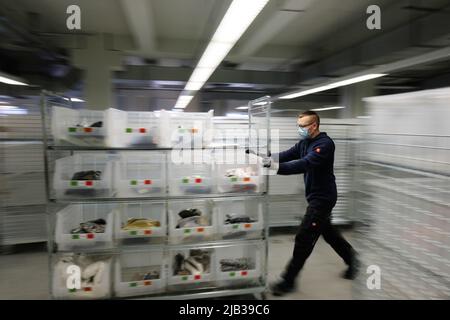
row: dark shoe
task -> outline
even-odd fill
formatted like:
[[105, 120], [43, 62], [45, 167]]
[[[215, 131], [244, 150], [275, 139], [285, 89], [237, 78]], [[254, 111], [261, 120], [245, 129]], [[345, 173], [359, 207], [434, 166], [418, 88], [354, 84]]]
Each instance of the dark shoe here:
[[282, 296], [288, 293], [294, 292], [295, 290], [295, 285], [288, 283], [284, 280], [280, 280], [280, 281], [273, 283], [270, 286], [270, 291], [271, 289], [273, 295], [276, 296]]
[[355, 279], [359, 271], [360, 263], [359, 261], [356, 253], [353, 253], [353, 254], [350, 265], [349, 265], [347, 269], [342, 275], [342, 276], [344, 279], [353, 280]]

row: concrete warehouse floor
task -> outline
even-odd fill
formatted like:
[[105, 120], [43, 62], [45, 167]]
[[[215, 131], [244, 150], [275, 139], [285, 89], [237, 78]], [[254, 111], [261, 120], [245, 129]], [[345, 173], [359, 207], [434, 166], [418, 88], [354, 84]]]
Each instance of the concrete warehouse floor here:
[[[0, 299], [49, 299], [48, 288], [48, 260], [45, 245], [29, 245], [20, 248], [17, 253], [1, 256], [0, 273]], [[340, 278], [340, 273], [345, 269], [345, 265], [333, 250], [324, 240], [320, 238], [311, 256], [307, 262], [298, 282], [299, 286], [298, 291], [281, 298], [282, 299], [352, 299], [352, 285], [351, 281]], [[295, 234], [277, 231], [270, 236], [269, 257], [269, 281], [276, 279], [282, 271], [292, 252]], [[345, 231], [344, 236], [351, 241], [351, 232]], [[281, 299], [270, 295], [268, 299]]]

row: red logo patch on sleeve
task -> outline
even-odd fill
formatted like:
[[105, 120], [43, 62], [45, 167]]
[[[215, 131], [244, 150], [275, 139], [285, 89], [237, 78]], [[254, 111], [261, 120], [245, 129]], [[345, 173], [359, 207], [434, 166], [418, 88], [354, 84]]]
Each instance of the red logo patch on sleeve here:
[[316, 147], [316, 152], [319, 153], [320, 153], [321, 149], [318, 147], [317, 149]]

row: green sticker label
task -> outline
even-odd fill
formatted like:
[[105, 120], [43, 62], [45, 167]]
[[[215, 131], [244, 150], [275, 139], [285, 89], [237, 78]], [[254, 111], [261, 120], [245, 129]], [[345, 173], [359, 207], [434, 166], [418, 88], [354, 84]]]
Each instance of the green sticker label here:
[[236, 223], [234, 226], [233, 224], [233, 229], [238, 229], [239, 227], [238, 223], [237, 225]]
[[132, 133], [132, 128], [126, 128], [126, 133]]
[[185, 229], [184, 232], [186, 234], [190, 233], [191, 231], [191, 229]]
[[130, 235], [137, 235], [137, 231], [130, 231]]
[[72, 235], [72, 239], [80, 239], [79, 235]]
[[229, 276], [233, 277], [237, 274], [235, 272], [230, 272]]
[[76, 289], [74, 288], [72, 289], [68, 289], [69, 292], [72, 293], [76, 292]]
[[188, 183], [189, 181], [189, 179], [185, 178], [183, 178], [182, 181], [182, 183]]
[[135, 180], [131, 180], [130, 183], [132, 185], [137, 185], [137, 181]]
[[237, 182], [237, 178], [236, 177], [232, 177], [231, 180], [231, 182]]
[[76, 181], [71, 181], [70, 184], [72, 186], [77, 186], [78, 184], [78, 182]]
[[132, 287], [136, 287], [137, 285], [137, 283], [130, 283], [129, 286]]
[[188, 276], [183, 276], [182, 279], [184, 281], [188, 280]]
[[68, 131], [71, 132], [76, 132], [76, 128], [70, 127], [72, 128], [68, 128]]

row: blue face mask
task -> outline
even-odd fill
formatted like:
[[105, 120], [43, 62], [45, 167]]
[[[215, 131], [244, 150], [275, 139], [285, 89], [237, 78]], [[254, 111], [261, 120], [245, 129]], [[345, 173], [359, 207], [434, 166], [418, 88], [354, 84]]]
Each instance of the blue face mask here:
[[305, 139], [309, 138], [310, 135], [309, 134], [308, 129], [300, 127], [298, 127], [298, 133], [301, 139]]

